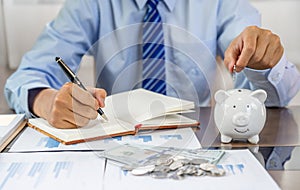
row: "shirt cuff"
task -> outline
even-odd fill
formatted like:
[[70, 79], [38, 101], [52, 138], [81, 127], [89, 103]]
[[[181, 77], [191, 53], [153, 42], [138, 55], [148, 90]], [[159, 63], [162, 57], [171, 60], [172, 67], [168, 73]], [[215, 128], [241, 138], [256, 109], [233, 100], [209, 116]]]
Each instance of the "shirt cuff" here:
[[47, 89], [48, 88], [43, 87], [41, 88], [34, 88], [29, 90], [28, 93], [28, 109], [31, 114], [31, 116], [37, 118], [35, 117], [39, 117], [34, 113], [33, 108], [33, 106], [35, 98], [42, 90]]
[[283, 54], [282, 58], [280, 60], [271, 70], [270, 74], [268, 75], [268, 79], [275, 87], [282, 79], [284, 74], [286, 69], [287, 69], [287, 65], [288, 61], [285, 55]]
[[280, 60], [274, 67], [270, 69], [259, 70], [248, 68], [246, 68], [245, 67], [244, 72], [248, 79], [252, 82], [256, 81], [259, 82], [271, 82], [274, 86], [278, 83], [279, 83], [283, 76], [287, 61], [285, 55], [283, 55]]

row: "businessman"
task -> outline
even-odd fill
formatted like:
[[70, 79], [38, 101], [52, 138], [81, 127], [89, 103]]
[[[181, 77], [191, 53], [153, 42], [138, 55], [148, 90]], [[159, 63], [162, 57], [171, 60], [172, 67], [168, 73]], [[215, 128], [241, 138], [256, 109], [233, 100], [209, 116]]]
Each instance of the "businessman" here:
[[[7, 81], [5, 88], [5, 96], [11, 108], [18, 112], [25, 112], [28, 117], [43, 117], [51, 124], [58, 128], [73, 128], [86, 125], [90, 120], [97, 117], [97, 109], [104, 106], [105, 95], [141, 87], [172, 96], [178, 96], [182, 98], [191, 99], [196, 97], [198, 106], [209, 106], [211, 97], [210, 84], [210, 70], [216, 70], [216, 64], [209, 61], [209, 57], [221, 56], [230, 73], [235, 68], [238, 73], [235, 82], [235, 88], [264, 89], [268, 92], [267, 106], [277, 106], [281, 107], [287, 105], [300, 88], [300, 76], [295, 66], [286, 59], [279, 36], [266, 29], [260, 28], [260, 14], [245, 0], [67, 0], [64, 6], [58, 15], [52, 22], [48, 23], [32, 49], [24, 55], [19, 68]], [[83, 90], [76, 85], [69, 83], [67, 78], [55, 62], [54, 57], [61, 56], [73, 71], [78, 71], [80, 60], [86, 54], [94, 56], [96, 64], [97, 82], [96, 88], [89, 88], [89, 92]]]

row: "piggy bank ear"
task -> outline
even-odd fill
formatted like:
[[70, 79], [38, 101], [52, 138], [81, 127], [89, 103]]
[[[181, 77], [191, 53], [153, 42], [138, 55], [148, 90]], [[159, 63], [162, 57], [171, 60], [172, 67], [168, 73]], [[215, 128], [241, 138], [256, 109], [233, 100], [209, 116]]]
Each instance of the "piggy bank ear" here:
[[229, 96], [229, 95], [226, 91], [222, 90], [218, 90], [215, 94], [214, 99], [215, 97], [215, 101], [218, 103], [221, 103], [225, 101]]
[[264, 90], [260, 89], [259, 90], [255, 90], [255, 91], [251, 93], [251, 96], [256, 98], [262, 103], [264, 103], [267, 97], [267, 94]]

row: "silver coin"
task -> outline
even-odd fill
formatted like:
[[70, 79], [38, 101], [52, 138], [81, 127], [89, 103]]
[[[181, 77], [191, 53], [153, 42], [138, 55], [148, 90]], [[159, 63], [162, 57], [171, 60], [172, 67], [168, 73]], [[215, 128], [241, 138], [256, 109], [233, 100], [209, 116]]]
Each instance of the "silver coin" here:
[[156, 171], [157, 172], [153, 172], [149, 175], [151, 175], [151, 177], [158, 179], [164, 179], [168, 177], [168, 173]]
[[225, 171], [224, 169], [216, 168], [210, 171], [211, 175], [216, 176], [224, 176], [226, 172]]
[[188, 167], [187, 166], [184, 173], [188, 175], [192, 175], [196, 173], [197, 172], [197, 168], [192, 165], [187, 165]]
[[186, 157], [181, 155], [175, 155], [177, 156], [173, 157], [174, 161], [186, 159]]
[[154, 170], [152, 171], [157, 172], [161, 172], [168, 173], [170, 170], [169, 166], [163, 165], [156, 165]]
[[164, 165], [168, 166], [172, 164], [174, 161], [172, 158], [169, 158]]
[[184, 165], [182, 163], [180, 160], [176, 160], [178, 161], [175, 161], [169, 166], [170, 170], [174, 171], [175, 170], [176, 170]]
[[180, 169], [181, 170], [185, 170], [190, 166], [188, 165], [182, 165], [179, 169], [178, 167], [178, 171]]
[[194, 158], [196, 159], [193, 159], [189, 162], [194, 165], [199, 165], [203, 163], [207, 163], [208, 161], [204, 159]]
[[199, 167], [201, 167], [199, 168], [205, 171], [209, 171], [210, 172], [212, 170], [217, 168], [216, 165], [209, 163], [202, 163], [202, 165], [201, 163]]
[[155, 164], [157, 165], [161, 165], [165, 163], [166, 161], [166, 159], [164, 158], [159, 158], [157, 159]]
[[186, 165], [190, 163], [190, 160], [185, 158], [184, 159], [180, 159], [177, 161], [182, 161], [180, 162], [184, 165]]
[[175, 173], [177, 173], [175, 174], [180, 176], [185, 174], [185, 170], [183, 169], [177, 169]]
[[205, 171], [201, 170], [202, 169], [197, 169], [196, 173], [194, 173], [194, 176], [201, 176], [205, 175]]
[[171, 175], [170, 176], [169, 178], [176, 180], [180, 180], [184, 179], [184, 176], [183, 175], [179, 175], [176, 173], [175, 173]]
[[156, 162], [156, 165], [164, 165], [168, 166], [172, 164], [174, 161], [172, 158], [158, 158]]
[[147, 166], [143, 166], [135, 168], [131, 171], [132, 174], [136, 176], [144, 175], [151, 172], [155, 169], [155, 165], [145, 165]]

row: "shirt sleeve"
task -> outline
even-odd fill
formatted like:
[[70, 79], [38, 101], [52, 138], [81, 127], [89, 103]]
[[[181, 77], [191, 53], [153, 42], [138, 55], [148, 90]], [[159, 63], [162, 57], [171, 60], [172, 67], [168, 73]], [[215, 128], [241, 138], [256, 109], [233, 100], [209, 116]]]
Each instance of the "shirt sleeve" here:
[[47, 89], [45, 88], [33, 88], [35, 89], [30, 89], [28, 92], [28, 106], [29, 110], [32, 114], [33, 115], [36, 117], [37, 117], [33, 110], [33, 106], [35, 98], [42, 90]]
[[243, 71], [245, 75], [249, 81], [249, 85], [252, 90], [260, 89], [264, 89], [267, 93], [268, 97], [265, 104], [269, 107], [281, 107], [286, 106], [295, 95], [296, 95], [300, 88], [300, 75], [298, 70], [295, 65], [291, 63], [287, 60], [285, 55], [283, 55], [280, 61], [272, 69], [262, 70], [256, 70], [247, 68]]
[[59, 89], [64, 83], [68, 82], [68, 79], [55, 61], [55, 57], [60, 56], [76, 74], [82, 57], [82, 56], [86, 54], [91, 46], [95, 43], [98, 38], [98, 33], [100, 20], [99, 13], [99, 8], [98, 1], [90, 0], [66, 0], [65, 4], [56, 19], [46, 25], [42, 33], [31, 50], [23, 56], [21, 63], [16, 72], [9, 77], [5, 85], [4, 93], [10, 107], [14, 109], [16, 113], [25, 113], [28, 118], [32, 117], [28, 104], [28, 92], [30, 89], [41, 88], [50, 88]]

